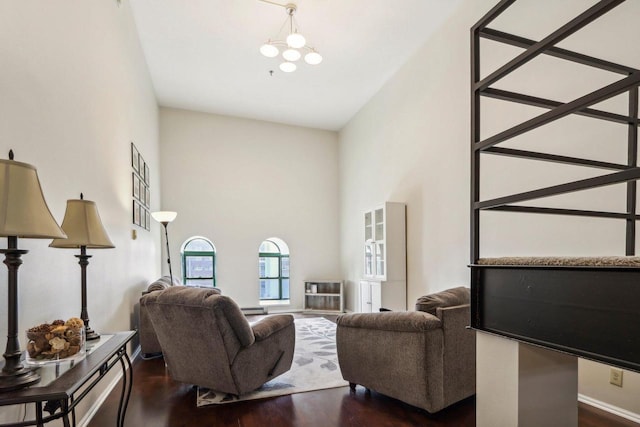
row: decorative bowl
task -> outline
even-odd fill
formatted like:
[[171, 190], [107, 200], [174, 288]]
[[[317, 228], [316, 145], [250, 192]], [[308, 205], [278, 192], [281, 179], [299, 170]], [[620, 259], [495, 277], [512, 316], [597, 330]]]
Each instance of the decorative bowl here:
[[86, 346], [85, 331], [83, 321], [78, 318], [71, 318], [65, 322], [61, 320], [57, 320], [51, 323], [44, 323], [29, 329], [26, 334], [27, 336], [27, 345], [26, 362], [29, 364], [42, 364], [73, 360], [80, 360], [84, 358], [86, 354]]

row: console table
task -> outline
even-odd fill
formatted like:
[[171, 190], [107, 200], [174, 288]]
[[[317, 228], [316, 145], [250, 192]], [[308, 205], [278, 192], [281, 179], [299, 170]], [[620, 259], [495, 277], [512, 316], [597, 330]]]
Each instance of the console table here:
[[34, 403], [35, 407], [35, 419], [0, 425], [0, 427], [11, 426], [41, 426], [50, 421], [61, 418], [65, 427], [76, 426], [75, 408], [78, 404], [105, 376], [115, 365], [120, 364], [123, 375], [123, 381], [116, 423], [118, 427], [123, 426], [127, 407], [132, 387], [133, 374], [131, 361], [126, 351], [126, 345], [135, 335], [137, 331], [126, 331], [110, 334], [102, 334], [99, 340], [87, 341], [87, 356], [81, 361], [62, 361], [41, 366], [37, 368], [41, 378], [39, 382], [27, 388], [14, 391], [0, 392], [0, 406]]

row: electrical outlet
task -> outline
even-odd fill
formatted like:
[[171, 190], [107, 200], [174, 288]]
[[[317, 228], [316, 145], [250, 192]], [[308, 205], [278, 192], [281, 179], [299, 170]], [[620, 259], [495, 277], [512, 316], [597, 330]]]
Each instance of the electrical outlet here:
[[610, 384], [622, 387], [623, 383], [623, 371], [620, 369], [615, 368], [611, 368], [610, 371]]

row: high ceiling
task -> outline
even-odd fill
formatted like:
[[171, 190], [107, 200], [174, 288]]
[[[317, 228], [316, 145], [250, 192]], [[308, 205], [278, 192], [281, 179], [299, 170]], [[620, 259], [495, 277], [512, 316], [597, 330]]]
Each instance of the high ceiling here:
[[279, 60], [262, 56], [258, 48], [268, 39], [277, 36], [287, 17], [285, 8], [255, 0], [130, 0], [143, 49], [159, 103], [163, 106], [229, 115], [330, 130], [340, 130], [353, 116], [448, 17], [461, 0], [298, 0], [294, 2], [298, 8], [295, 18], [300, 32], [325, 58], [320, 65], [312, 66], [299, 60], [297, 72], [287, 74], [278, 70]]

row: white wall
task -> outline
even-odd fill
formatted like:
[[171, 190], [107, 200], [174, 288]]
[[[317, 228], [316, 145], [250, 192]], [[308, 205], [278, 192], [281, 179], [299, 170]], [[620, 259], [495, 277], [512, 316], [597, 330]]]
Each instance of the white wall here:
[[[88, 310], [93, 329], [99, 332], [133, 329], [132, 311], [142, 289], [160, 270], [160, 229], [156, 223], [150, 232], [138, 230], [138, 240], [131, 240], [132, 224], [130, 142], [134, 141], [149, 163], [152, 172], [153, 208], [159, 207], [158, 114], [156, 102], [127, 1], [119, 7], [116, 0], [52, 2], [25, 0], [17, 2], [2, 2], [0, 13], [0, 157], [7, 158], [9, 149], [13, 148], [16, 160], [32, 164], [37, 168], [46, 200], [55, 218], [62, 223], [67, 199], [78, 198], [81, 191], [87, 199], [96, 201], [104, 225], [116, 248], [108, 250], [88, 250], [92, 256], [88, 270]], [[19, 239], [19, 247], [28, 250], [19, 273], [19, 326], [22, 349], [26, 344], [23, 331], [38, 324], [80, 315], [80, 268], [74, 255], [80, 251], [48, 248], [49, 240]], [[0, 272], [0, 337], [6, 337], [7, 319], [6, 272]], [[0, 420], [12, 420], [23, 408], [0, 408]], [[81, 420], [87, 406], [80, 408], [78, 416]], [[95, 402], [96, 392], [86, 400]], [[6, 248], [6, 239], [2, 239], [0, 245]]]
[[283, 239], [289, 247], [291, 266], [291, 309], [302, 309], [303, 281], [339, 278], [337, 133], [216, 115], [162, 108], [160, 113], [162, 185], [162, 209], [178, 211], [177, 219], [168, 226], [174, 275], [180, 275], [180, 247], [190, 236], [199, 235], [209, 238], [217, 249], [217, 285], [243, 307], [256, 307], [259, 303], [257, 249], [265, 238], [276, 237]]
[[[362, 276], [362, 212], [386, 200], [407, 203], [408, 301], [413, 301], [421, 295], [469, 282], [469, 140], [470, 92], [469, 63], [470, 27], [495, 4], [496, 0], [467, 0], [340, 133], [340, 205], [342, 268], [349, 290], [348, 308], [357, 308], [357, 282]], [[482, 213], [481, 256], [524, 255], [624, 255], [624, 222], [498, 213]], [[507, 146], [626, 163], [626, 127], [578, 117], [571, 117], [510, 142]], [[621, 77], [541, 56], [500, 83], [499, 87], [562, 101], [570, 101]], [[483, 160], [482, 195], [484, 199], [602, 174], [602, 171], [487, 156]], [[636, 39], [633, 20], [640, 12], [637, 2], [629, 2], [565, 42], [564, 47], [638, 67], [640, 62], [637, 52], [627, 49], [618, 41]], [[590, 6], [579, 0], [563, 2], [518, 1], [493, 27], [539, 40]], [[580, 392], [633, 412], [640, 413], [639, 388], [636, 374], [625, 373], [629, 379], [625, 389], [612, 391], [608, 381], [608, 366], [586, 362], [580, 365]], [[483, 99], [483, 138], [545, 111]], [[614, 186], [583, 195], [559, 197], [546, 203], [556, 206], [624, 211], [624, 188]], [[483, 76], [518, 54], [521, 50], [483, 41], [482, 72]], [[614, 112], [624, 112], [627, 98], [621, 97], [602, 106]]]
[[[448, 22], [445, 28], [435, 33], [427, 43], [340, 132], [340, 163], [341, 241], [344, 276], [349, 280], [350, 296], [348, 306], [352, 309], [357, 307], [355, 285], [362, 275], [363, 212], [385, 201], [403, 202], [407, 204], [407, 228], [408, 302], [428, 292], [468, 283], [468, 189], [469, 185], [468, 148], [469, 133], [468, 124], [468, 22], [472, 21], [472, 9], [482, 9], [480, 2], [467, 2], [461, 9], [468, 9], [466, 20], [458, 16]], [[485, 6], [492, 2], [484, 1]]]

